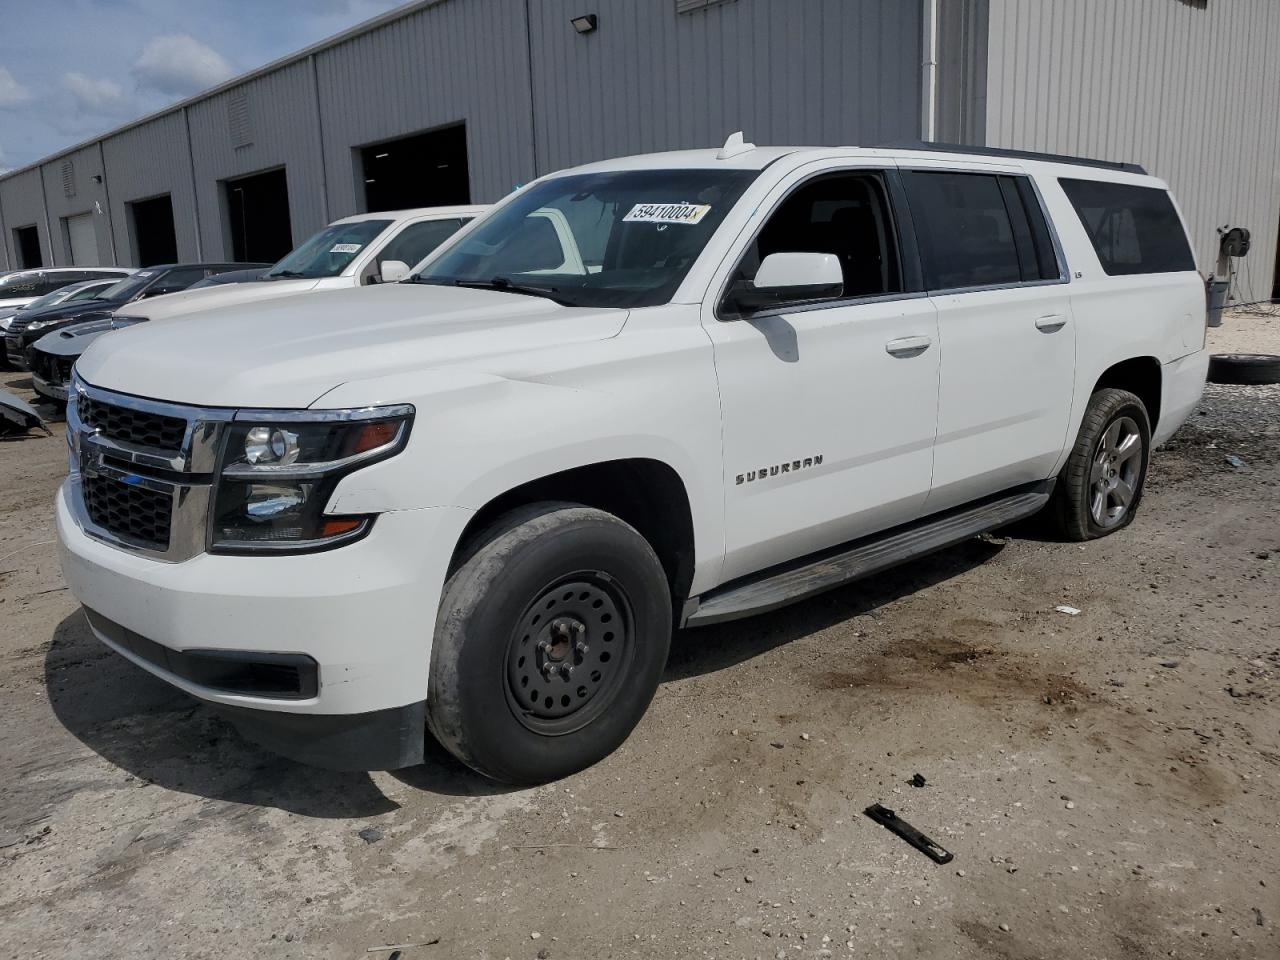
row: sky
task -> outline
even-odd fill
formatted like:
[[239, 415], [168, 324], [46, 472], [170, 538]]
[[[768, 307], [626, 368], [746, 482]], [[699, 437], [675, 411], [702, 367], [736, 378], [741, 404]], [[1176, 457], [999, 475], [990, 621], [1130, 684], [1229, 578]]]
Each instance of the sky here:
[[35, 0], [3, 0], [0, 25], [0, 172], [25, 165], [299, 49], [403, 3], [399, 0]]

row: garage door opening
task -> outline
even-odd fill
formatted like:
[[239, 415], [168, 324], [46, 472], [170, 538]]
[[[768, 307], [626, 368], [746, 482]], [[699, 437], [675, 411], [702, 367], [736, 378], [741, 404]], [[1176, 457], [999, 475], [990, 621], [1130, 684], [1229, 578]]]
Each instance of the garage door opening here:
[[44, 266], [39, 239], [38, 228], [34, 225], [16, 228], [13, 231], [15, 248], [20, 268], [38, 268]]
[[71, 264], [77, 266], [96, 266], [99, 262], [93, 212], [62, 218], [65, 241]]
[[225, 182], [227, 212], [233, 259], [242, 262], [275, 262], [291, 251], [293, 245], [290, 220], [287, 180], [284, 168]]
[[362, 148], [360, 168], [363, 172], [367, 212], [430, 206], [470, 204], [470, 194], [465, 124], [454, 126]]
[[154, 198], [128, 203], [128, 207], [132, 228], [137, 265], [142, 267], [177, 262], [178, 258], [175, 226], [171, 196], [166, 194]]

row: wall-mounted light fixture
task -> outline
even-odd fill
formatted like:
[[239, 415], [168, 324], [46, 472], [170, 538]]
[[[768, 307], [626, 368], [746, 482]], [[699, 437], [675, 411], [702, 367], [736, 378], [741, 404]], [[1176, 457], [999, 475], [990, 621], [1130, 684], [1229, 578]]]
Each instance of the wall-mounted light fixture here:
[[587, 34], [594, 31], [598, 28], [598, 16], [595, 14], [588, 14], [575, 17], [571, 19], [571, 23], [576, 32], [580, 34]]
[[93, 183], [100, 185], [103, 181], [103, 176], [99, 174], [100, 175], [92, 175], [91, 179]]

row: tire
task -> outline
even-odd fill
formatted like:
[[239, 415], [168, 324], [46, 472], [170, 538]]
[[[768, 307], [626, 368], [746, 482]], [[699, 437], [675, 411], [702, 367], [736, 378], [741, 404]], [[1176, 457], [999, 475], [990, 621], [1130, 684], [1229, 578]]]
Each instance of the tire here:
[[655, 692], [667, 661], [672, 629], [671, 600], [666, 573], [648, 542], [632, 527], [608, 513], [576, 504], [547, 502], [512, 511], [472, 541], [445, 586], [435, 630], [427, 705], [428, 726], [439, 742], [457, 758], [486, 777], [510, 784], [535, 784], [561, 778], [594, 764], [621, 745], [641, 719]]
[[1219, 354], [1211, 356], [1207, 376], [1209, 382], [1221, 384], [1251, 385], [1280, 383], [1280, 356], [1272, 355], [1242, 354]]
[[1051, 508], [1057, 530], [1068, 541], [1086, 541], [1115, 533], [1131, 523], [1139, 507], [1147, 472], [1151, 446], [1151, 431], [1148, 413], [1140, 398], [1128, 391], [1107, 387], [1094, 393], [1085, 412], [1075, 444], [1058, 478]]

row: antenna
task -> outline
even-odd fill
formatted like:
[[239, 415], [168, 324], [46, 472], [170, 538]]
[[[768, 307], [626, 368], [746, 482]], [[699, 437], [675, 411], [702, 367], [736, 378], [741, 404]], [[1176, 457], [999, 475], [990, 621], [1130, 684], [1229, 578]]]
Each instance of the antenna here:
[[717, 160], [725, 160], [755, 150], [756, 144], [745, 142], [742, 131], [738, 131], [729, 136], [716, 156]]

